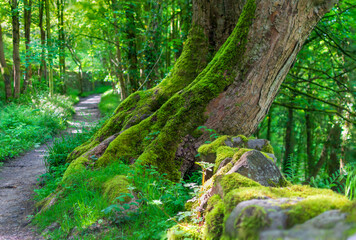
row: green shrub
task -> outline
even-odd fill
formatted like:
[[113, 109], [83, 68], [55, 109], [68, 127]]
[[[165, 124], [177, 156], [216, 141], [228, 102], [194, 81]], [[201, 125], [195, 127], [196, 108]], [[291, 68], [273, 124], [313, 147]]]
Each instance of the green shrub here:
[[101, 96], [101, 98], [100, 102], [98, 106], [101, 113], [106, 116], [110, 116], [114, 111], [116, 109], [120, 102], [120, 96], [111, 89], [107, 91]]
[[67, 96], [56, 95], [51, 98], [43, 94], [39, 94], [35, 96], [28, 95], [24, 95], [14, 102], [0, 107], [0, 162], [8, 158], [14, 157], [25, 151], [50, 139], [51, 135], [57, 133], [59, 129], [64, 129], [67, 121], [74, 112], [73, 103]]

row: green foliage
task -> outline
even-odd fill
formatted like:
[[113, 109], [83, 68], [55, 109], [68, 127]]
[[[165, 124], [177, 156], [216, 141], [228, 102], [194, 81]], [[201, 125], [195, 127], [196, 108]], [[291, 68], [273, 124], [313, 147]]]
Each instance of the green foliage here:
[[[33, 222], [42, 230], [55, 222], [60, 223], [60, 228], [48, 233], [48, 237], [52, 239], [62, 239], [71, 232], [81, 239], [90, 239], [98, 233], [93, 234], [87, 231], [88, 227], [95, 223], [103, 222], [107, 223], [104, 228], [109, 229], [112, 234], [122, 234], [125, 239], [161, 239], [165, 234], [166, 230], [174, 225], [173, 217], [180, 211], [182, 211], [187, 200], [192, 197], [192, 190], [194, 184], [188, 184], [184, 182], [174, 183], [168, 180], [165, 174], [160, 174], [156, 168], [139, 165], [134, 168], [122, 161], [118, 161], [106, 167], [92, 171], [82, 169], [68, 176], [65, 182], [61, 181], [62, 174], [67, 167], [66, 156], [75, 146], [80, 144], [90, 136], [94, 130], [73, 135], [65, 135], [60, 139], [56, 139], [46, 158], [48, 172], [42, 177], [44, 186], [42, 189], [38, 189], [36, 199], [43, 202], [43, 198], [59, 189], [55, 196], [59, 200], [54, 204], [35, 216]], [[128, 187], [121, 192], [114, 192], [111, 182], [119, 176], [127, 178]], [[103, 186], [107, 186], [111, 193], [117, 193], [109, 198], [103, 191]]]
[[345, 195], [349, 197], [350, 200], [355, 199], [356, 195], [356, 169], [355, 165], [347, 165], [345, 168], [346, 174], [345, 193]]
[[100, 102], [98, 106], [101, 113], [106, 116], [109, 116], [113, 114], [115, 109], [117, 108], [121, 101], [120, 100], [120, 96], [111, 89], [109, 90], [108, 90], [102, 94]]
[[46, 173], [41, 176], [41, 185], [44, 185], [44, 187], [35, 190], [36, 194], [37, 194], [36, 198], [38, 201], [42, 200], [49, 195], [55, 191], [62, 179], [64, 173], [69, 165], [66, 161], [68, 154], [73, 151], [75, 147], [85, 142], [91, 137], [94, 132], [98, 130], [102, 123], [103, 122], [99, 122], [89, 130], [83, 126], [79, 129], [76, 129], [76, 133], [67, 133], [58, 138], [54, 138], [52, 145], [48, 147], [48, 151], [46, 156], [44, 158], [47, 170]]
[[74, 111], [72, 107], [72, 101], [67, 97], [55, 95], [52, 99], [45, 95], [29, 96], [31, 95], [23, 95], [21, 99], [17, 100], [22, 102], [22, 104], [11, 103], [0, 108], [0, 161], [19, 155], [21, 153], [50, 139], [51, 135], [55, 134], [60, 129], [64, 129], [65, 127], [66, 121]]

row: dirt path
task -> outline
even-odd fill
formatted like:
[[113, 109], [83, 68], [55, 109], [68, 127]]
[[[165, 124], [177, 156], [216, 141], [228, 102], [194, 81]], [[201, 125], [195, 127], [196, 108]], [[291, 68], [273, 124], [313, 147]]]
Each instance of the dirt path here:
[[[36, 185], [38, 177], [46, 171], [43, 158], [47, 150], [47, 146], [51, 146], [51, 142], [49, 142], [21, 156], [6, 162], [0, 170], [0, 240], [15, 240], [42, 239], [38, 237], [35, 237], [32, 231], [27, 226], [28, 222], [26, 219], [27, 216], [33, 213], [33, 190]], [[100, 116], [97, 106], [100, 100], [100, 95], [93, 95], [82, 99], [75, 107], [76, 112], [70, 125], [75, 126], [65, 131], [76, 132], [76, 126], [80, 127], [83, 125], [89, 126], [91, 122], [98, 120]]]

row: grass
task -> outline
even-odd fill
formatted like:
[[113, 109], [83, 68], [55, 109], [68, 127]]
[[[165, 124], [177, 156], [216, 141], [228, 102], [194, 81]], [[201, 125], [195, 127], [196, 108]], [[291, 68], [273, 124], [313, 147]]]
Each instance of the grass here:
[[98, 106], [101, 113], [106, 116], [110, 116], [114, 111], [116, 109], [120, 102], [120, 96], [111, 89], [109, 90], [108, 90], [102, 94], [100, 102]]
[[[44, 234], [49, 239], [66, 239], [71, 236], [75, 239], [163, 239], [168, 229], [177, 223], [169, 218], [183, 210], [185, 202], [192, 197], [190, 188], [186, 187], [185, 182], [174, 183], [166, 179], [165, 175], [158, 172], [156, 168], [144, 166], [134, 168], [121, 159], [105, 168], [79, 171], [64, 182], [61, 180], [64, 172], [68, 165], [65, 161], [67, 156], [75, 147], [88, 139], [97, 128], [75, 135], [68, 135], [55, 141], [46, 158], [47, 172], [43, 177], [43, 188], [36, 190], [37, 195], [35, 199], [39, 202], [52, 193], [57, 193], [58, 201], [54, 205], [34, 216], [32, 223], [42, 232], [51, 225], [56, 224], [60, 226]], [[103, 192], [103, 185], [118, 175], [125, 176], [129, 184], [129, 193], [118, 195], [112, 203]], [[138, 207], [133, 211], [126, 211], [134, 205]], [[131, 203], [121, 201], [127, 198], [131, 199]], [[94, 226], [100, 227], [97, 230]]]
[[51, 138], [51, 135], [55, 134], [58, 130], [65, 128], [66, 120], [69, 119], [74, 112], [73, 106], [73, 102], [70, 98], [60, 95], [56, 95], [51, 98], [44, 94], [39, 94], [35, 96], [24, 95], [19, 99], [9, 104], [0, 106], [0, 162], [12, 157], [14, 157], [31, 148], [35, 147]]

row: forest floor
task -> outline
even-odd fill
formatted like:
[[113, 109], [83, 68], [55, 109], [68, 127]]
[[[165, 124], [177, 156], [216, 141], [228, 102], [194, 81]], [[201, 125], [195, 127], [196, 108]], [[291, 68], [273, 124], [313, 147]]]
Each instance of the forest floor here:
[[[26, 216], [33, 214], [34, 210], [33, 191], [38, 182], [40, 175], [45, 173], [46, 169], [44, 159], [48, 148], [52, 143], [51, 141], [42, 145], [38, 148], [34, 149], [19, 157], [7, 161], [0, 170], [0, 240], [14, 240], [41, 239], [41, 237], [35, 235], [33, 230], [28, 225], [29, 221]], [[100, 100], [100, 95], [93, 95], [82, 99], [75, 107], [75, 114], [70, 122], [68, 129], [60, 134], [66, 134], [70, 132], [75, 134], [83, 126], [90, 126], [90, 123], [100, 119], [100, 113], [98, 107]]]

